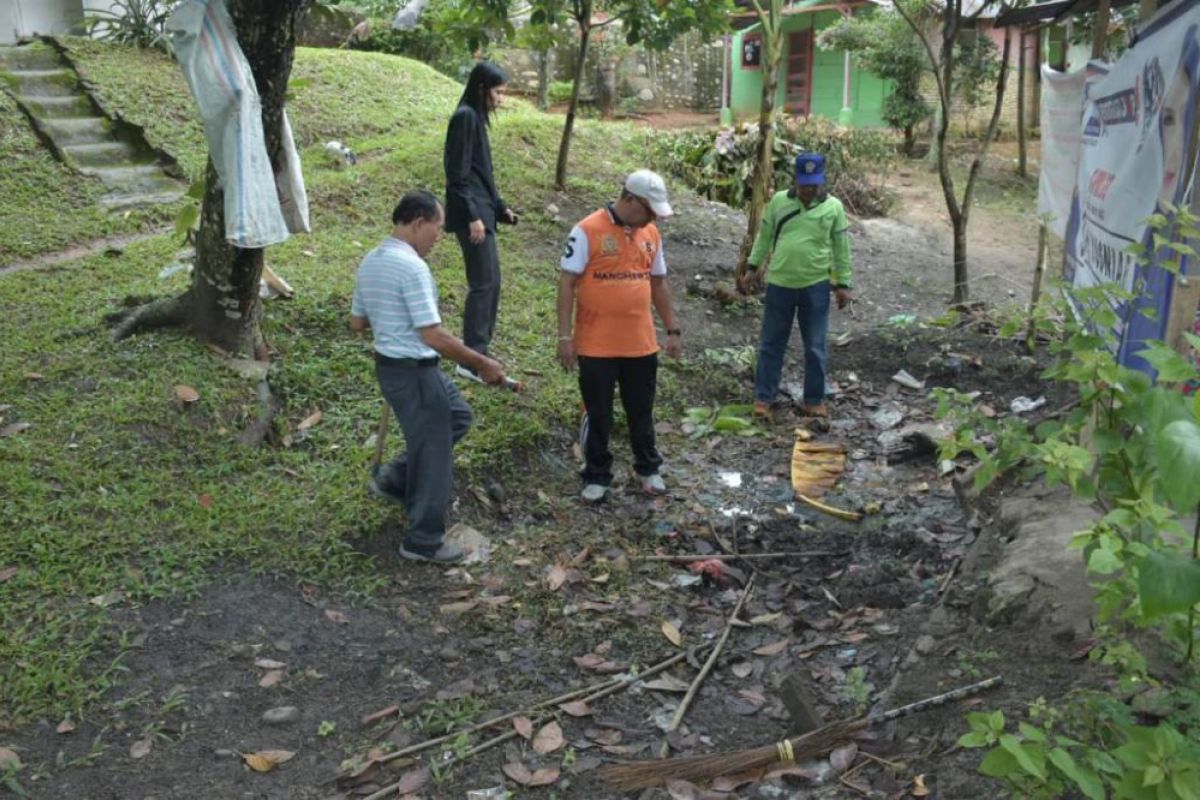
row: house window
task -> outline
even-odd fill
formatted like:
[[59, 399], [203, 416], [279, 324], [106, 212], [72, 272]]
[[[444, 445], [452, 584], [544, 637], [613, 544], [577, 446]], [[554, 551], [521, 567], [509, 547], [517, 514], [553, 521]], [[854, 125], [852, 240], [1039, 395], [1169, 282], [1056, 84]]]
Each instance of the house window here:
[[741, 65], [743, 69], [761, 69], [762, 49], [762, 35], [756, 33], [743, 35], [741, 49]]

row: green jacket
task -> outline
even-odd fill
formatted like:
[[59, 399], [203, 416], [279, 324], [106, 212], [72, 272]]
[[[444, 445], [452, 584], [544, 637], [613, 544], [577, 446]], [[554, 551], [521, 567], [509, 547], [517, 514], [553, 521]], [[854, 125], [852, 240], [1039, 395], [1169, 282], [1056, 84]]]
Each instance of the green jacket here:
[[[847, 218], [842, 202], [827, 194], [823, 200], [818, 199], [811, 208], [803, 209], [793, 190], [779, 191], [772, 197], [765, 209], [761, 227], [749, 259], [749, 265], [757, 270], [769, 253], [773, 253], [767, 276], [767, 283], [794, 289], [805, 288], [829, 279], [834, 286], [852, 288], [851, 260]], [[776, 243], [776, 228], [780, 221], [797, 210], [801, 212], [784, 222]]]

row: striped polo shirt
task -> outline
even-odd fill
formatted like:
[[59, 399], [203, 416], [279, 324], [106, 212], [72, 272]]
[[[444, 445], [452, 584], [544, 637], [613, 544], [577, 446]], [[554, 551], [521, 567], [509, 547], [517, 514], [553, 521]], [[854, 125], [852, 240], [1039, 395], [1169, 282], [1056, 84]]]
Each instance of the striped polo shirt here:
[[367, 318], [373, 333], [375, 350], [382, 355], [394, 358], [427, 358], [439, 355], [422, 340], [419, 329], [440, 324], [437, 289], [427, 264], [410, 245], [395, 238], [390, 237], [364, 257], [357, 271], [351, 311], [352, 315]]

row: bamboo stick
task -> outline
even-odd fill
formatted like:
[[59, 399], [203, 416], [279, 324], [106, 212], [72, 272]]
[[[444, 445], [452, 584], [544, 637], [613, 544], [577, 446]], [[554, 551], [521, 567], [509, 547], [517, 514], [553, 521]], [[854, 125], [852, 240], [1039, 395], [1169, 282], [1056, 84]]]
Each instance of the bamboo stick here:
[[687, 711], [699, 688], [711, 670], [724, 645], [741, 610], [747, 599], [753, 591], [756, 575], [752, 575], [747, 583], [737, 604], [727, 620], [725, 627], [708, 658], [681, 701], [668, 727], [667, 732], [675, 731], [681, 723]]

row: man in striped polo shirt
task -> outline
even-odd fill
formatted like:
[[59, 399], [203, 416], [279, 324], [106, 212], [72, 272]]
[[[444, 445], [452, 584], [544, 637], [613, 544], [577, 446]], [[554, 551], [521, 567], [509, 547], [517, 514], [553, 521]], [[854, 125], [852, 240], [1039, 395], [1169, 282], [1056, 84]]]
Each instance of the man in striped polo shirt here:
[[614, 387], [618, 385], [626, 416], [636, 472], [644, 492], [659, 495], [667, 491], [659, 470], [662, 460], [656, 447], [653, 415], [659, 347], [651, 310], [656, 310], [665, 327], [667, 355], [679, 359], [682, 344], [667, 280], [660, 235], [654, 221], [672, 215], [663, 178], [648, 170], [639, 170], [628, 176], [618, 199], [580, 221], [571, 232], [562, 258], [557, 307], [559, 341], [557, 357], [564, 369], [579, 368], [579, 384], [585, 408], [583, 499], [593, 504], [606, 498], [612, 478], [609, 442], [613, 421]]
[[383, 394], [404, 433], [406, 450], [371, 476], [370, 488], [377, 496], [404, 506], [409, 527], [399, 550], [401, 556], [413, 560], [449, 563], [463, 559], [461, 546], [444, 540], [446, 513], [449, 505], [453, 473], [452, 448], [470, 429], [473, 414], [451, 380], [439, 368], [440, 355], [473, 369], [486, 384], [503, 385], [506, 378], [500, 363], [469, 348], [441, 326], [436, 285], [424, 259], [440, 238], [445, 217], [440, 201], [428, 191], [416, 191], [405, 195], [394, 209], [392, 235], [364, 257], [357, 271], [349, 327], [356, 332], [372, 329], [377, 376]]

